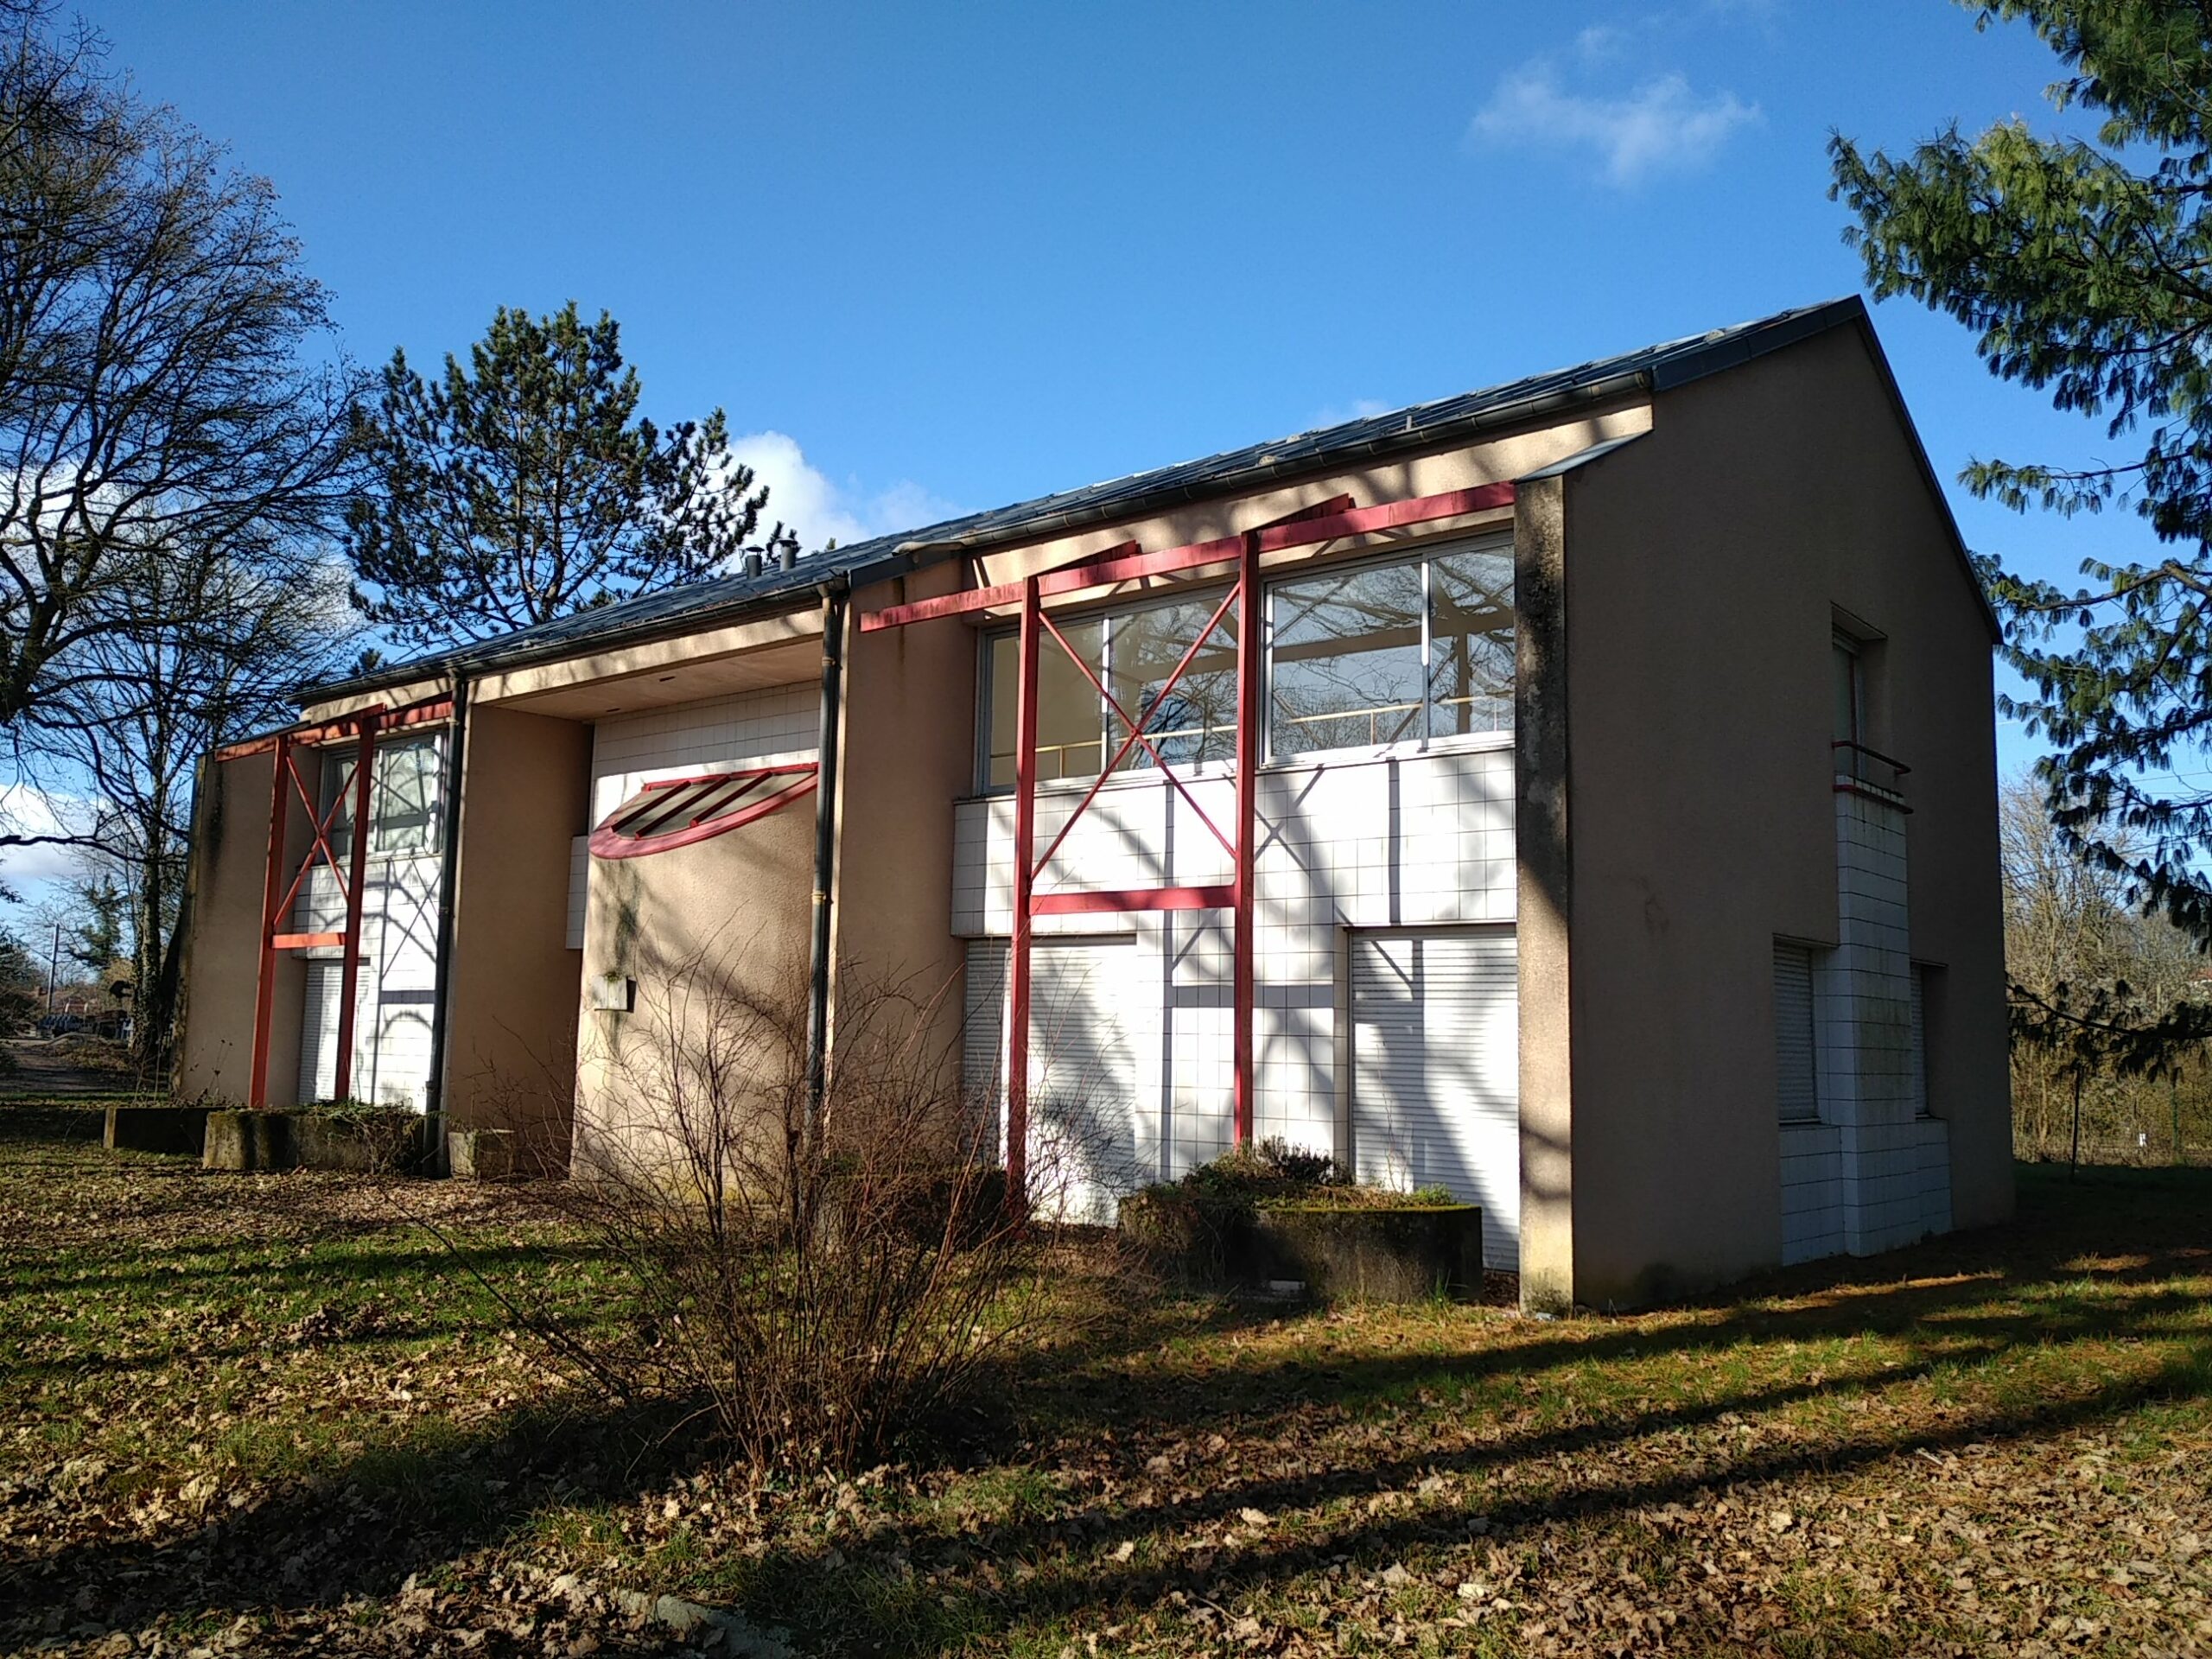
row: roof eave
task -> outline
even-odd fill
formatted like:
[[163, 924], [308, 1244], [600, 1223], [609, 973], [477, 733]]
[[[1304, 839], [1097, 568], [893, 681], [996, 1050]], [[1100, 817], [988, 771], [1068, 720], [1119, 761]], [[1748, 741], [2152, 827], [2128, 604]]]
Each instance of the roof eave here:
[[366, 692], [425, 677], [470, 677], [695, 633], [751, 617], [778, 613], [834, 582], [855, 588], [901, 575], [950, 558], [1007, 548], [1105, 524], [1125, 522], [1168, 507], [1234, 496], [1266, 484], [1286, 484], [1342, 470], [1344, 467], [1417, 452], [1446, 449], [1471, 438], [1567, 410], [1607, 403], [1655, 390], [1651, 373], [1639, 369], [1582, 386], [1561, 389], [1402, 435], [1385, 435], [1321, 455], [1257, 465], [1196, 485], [1171, 486], [1147, 495], [1046, 515], [999, 531], [948, 539], [901, 543], [888, 556], [838, 572], [733, 598], [728, 601], [575, 640], [474, 658], [462, 651], [337, 683], [301, 688], [302, 704]]

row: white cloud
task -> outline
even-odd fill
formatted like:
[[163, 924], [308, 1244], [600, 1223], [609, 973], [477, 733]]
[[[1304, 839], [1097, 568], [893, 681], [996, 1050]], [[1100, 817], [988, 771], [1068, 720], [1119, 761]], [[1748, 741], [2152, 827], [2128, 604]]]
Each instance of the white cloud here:
[[1594, 60], [1605, 60], [1618, 56], [1626, 47], [1628, 31], [1619, 26], [1611, 24], [1593, 24], [1582, 29], [1576, 36], [1576, 49], [1583, 57]]
[[[36, 836], [82, 832], [92, 817], [92, 803], [79, 798], [41, 791], [22, 782], [0, 785], [0, 830], [16, 835]], [[52, 843], [22, 847], [0, 848], [0, 879], [12, 885], [73, 880], [83, 873], [88, 855], [81, 848]]]
[[1327, 406], [1317, 411], [1312, 418], [1311, 424], [1313, 429], [1324, 429], [1371, 417], [1388, 412], [1395, 406], [1386, 402], [1367, 397], [1356, 397], [1346, 404]]
[[1744, 102], [1730, 91], [1699, 95], [1679, 73], [1661, 77], [1624, 96], [1597, 96], [1567, 91], [1550, 65], [1539, 60], [1506, 76], [1469, 125], [1471, 143], [1585, 152], [1595, 156], [1605, 181], [1620, 188], [1633, 186], [1656, 174], [1689, 171], [1711, 161], [1734, 132], [1764, 120], [1758, 105]]
[[758, 482], [770, 486], [766, 518], [782, 521], [797, 533], [803, 550], [816, 551], [834, 538], [840, 545], [919, 528], [956, 515], [959, 509], [912, 480], [901, 480], [872, 492], [850, 477], [840, 483], [809, 462], [798, 442], [781, 431], [767, 430], [735, 438], [728, 448], [733, 458], [754, 470]]

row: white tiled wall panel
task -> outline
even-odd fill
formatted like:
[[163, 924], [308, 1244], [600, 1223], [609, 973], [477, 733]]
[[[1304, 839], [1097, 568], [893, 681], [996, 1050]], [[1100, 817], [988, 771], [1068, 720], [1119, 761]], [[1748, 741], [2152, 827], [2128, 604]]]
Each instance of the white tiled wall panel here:
[[[1338, 949], [1341, 929], [1512, 921], [1515, 909], [1514, 759], [1509, 747], [1269, 769], [1261, 779], [1255, 878], [1255, 1131], [1325, 1152], [1337, 1150]], [[1231, 1142], [1230, 925], [1226, 911], [1136, 914], [1109, 975], [1095, 962], [1085, 984], [1114, 984], [1126, 1001], [1116, 1012], [1129, 1056], [1135, 1128], [1127, 1142], [1136, 1179], [1173, 1179], [1224, 1152]], [[1103, 789], [1054, 858], [1039, 891], [1211, 884], [1228, 880], [1230, 860], [1198, 812], [1158, 776], [1137, 772]], [[1010, 932], [1012, 799], [1000, 795], [956, 807], [953, 931], [971, 938]], [[1224, 776], [1191, 782], [1199, 809], [1225, 832], [1233, 827], [1234, 787]], [[1039, 796], [1038, 851], [1048, 845], [1081, 798], [1081, 790], [1053, 788]], [[1039, 940], [1096, 931], [1096, 915], [1040, 918]], [[1066, 1020], [1049, 1029], [1033, 1023], [1033, 1046], [1073, 1031]]]
[[1840, 938], [1834, 950], [1816, 953], [1814, 974], [1821, 1123], [1784, 1128], [1781, 1144], [1785, 1261], [1837, 1254], [1872, 1255], [1950, 1228], [1948, 1127], [1941, 1118], [1925, 1116], [1914, 1063], [1905, 836], [1900, 807], [1848, 789], [1835, 794]]
[[[435, 855], [369, 859], [363, 896], [362, 964], [358, 977], [352, 1096], [378, 1104], [423, 1110], [429, 1065], [429, 1031], [436, 986], [435, 962], [441, 862]], [[334, 1086], [340, 950], [334, 947], [309, 951], [308, 1001], [302, 1018], [302, 1099], [326, 1098]], [[327, 866], [318, 864], [309, 874], [294, 908], [294, 925], [301, 931], [338, 931], [344, 926], [345, 908], [338, 880]]]
[[817, 751], [820, 688], [810, 681], [603, 720], [594, 727], [591, 822], [596, 824], [645, 783], [738, 767], [811, 760]]
[[1786, 1123], [1782, 1127], [1781, 1182], [1783, 1203], [1783, 1260], [1784, 1264], [1843, 1253], [1846, 1248], [1841, 1202], [1841, 1130], [1831, 1124], [1815, 1122]]

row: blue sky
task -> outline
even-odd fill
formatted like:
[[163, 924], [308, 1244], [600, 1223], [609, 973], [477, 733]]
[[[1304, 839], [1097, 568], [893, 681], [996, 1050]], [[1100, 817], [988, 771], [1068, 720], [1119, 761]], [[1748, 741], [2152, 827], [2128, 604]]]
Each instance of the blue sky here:
[[[1898, 147], [1954, 119], [1972, 129], [2018, 112], [2046, 127], [2055, 61], [2024, 29], [1987, 30], [1946, 0], [1679, 0], [1678, 4], [842, 5], [261, 3], [92, 0], [82, 8], [138, 83], [274, 181], [356, 358], [377, 364], [398, 345], [424, 365], [478, 338], [497, 304], [611, 309], [658, 418], [722, 407], [810, 540], [888, 530], [1459, 391], [1856, 289], [1860, 272], [1826, 191], [1829, 130]], [[2102, 450], [2101, 430], [1988, 378], [1955, 324], [1894, 302], [1876, 320], [1938, 471], [1949, 477], [1972, 455], [2080, 457]], [[2133, 521], [2014, 518], [1952, 489], [1969, 542], [2042, 573], [2069, 574], [2082, 555], [2146, 551]]]

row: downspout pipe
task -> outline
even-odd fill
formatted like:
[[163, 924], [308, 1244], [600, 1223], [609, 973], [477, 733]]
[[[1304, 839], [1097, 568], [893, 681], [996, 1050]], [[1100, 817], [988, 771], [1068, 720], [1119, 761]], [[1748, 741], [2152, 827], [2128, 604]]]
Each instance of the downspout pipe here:
[[837, 797], [844, 674], [844, 640], [850, 587], [842, 578], [821, 586], [823, 621], [810, 944], [806, 1128], [810, 1141], [820, 1130], [828, 1080], [827, 1035], [831, 971], [832, 908], [837, 827]]
[[461, 795], [468, 690], [467, 677], [455, 673], [452, 694], [453, 712], [446, 760], [435, 952], [435, 988], [430, 1029], [429, 1072], [425, 1085], [425, 1127], [435, 1141], [429, 1153], [440, 1175], [449, 1173], [448, 1143], [444, 1121], [444, 1094], [448, 1009], [451, 994], [451, 959], [457, 892], [458, 848], [461, 818]]

